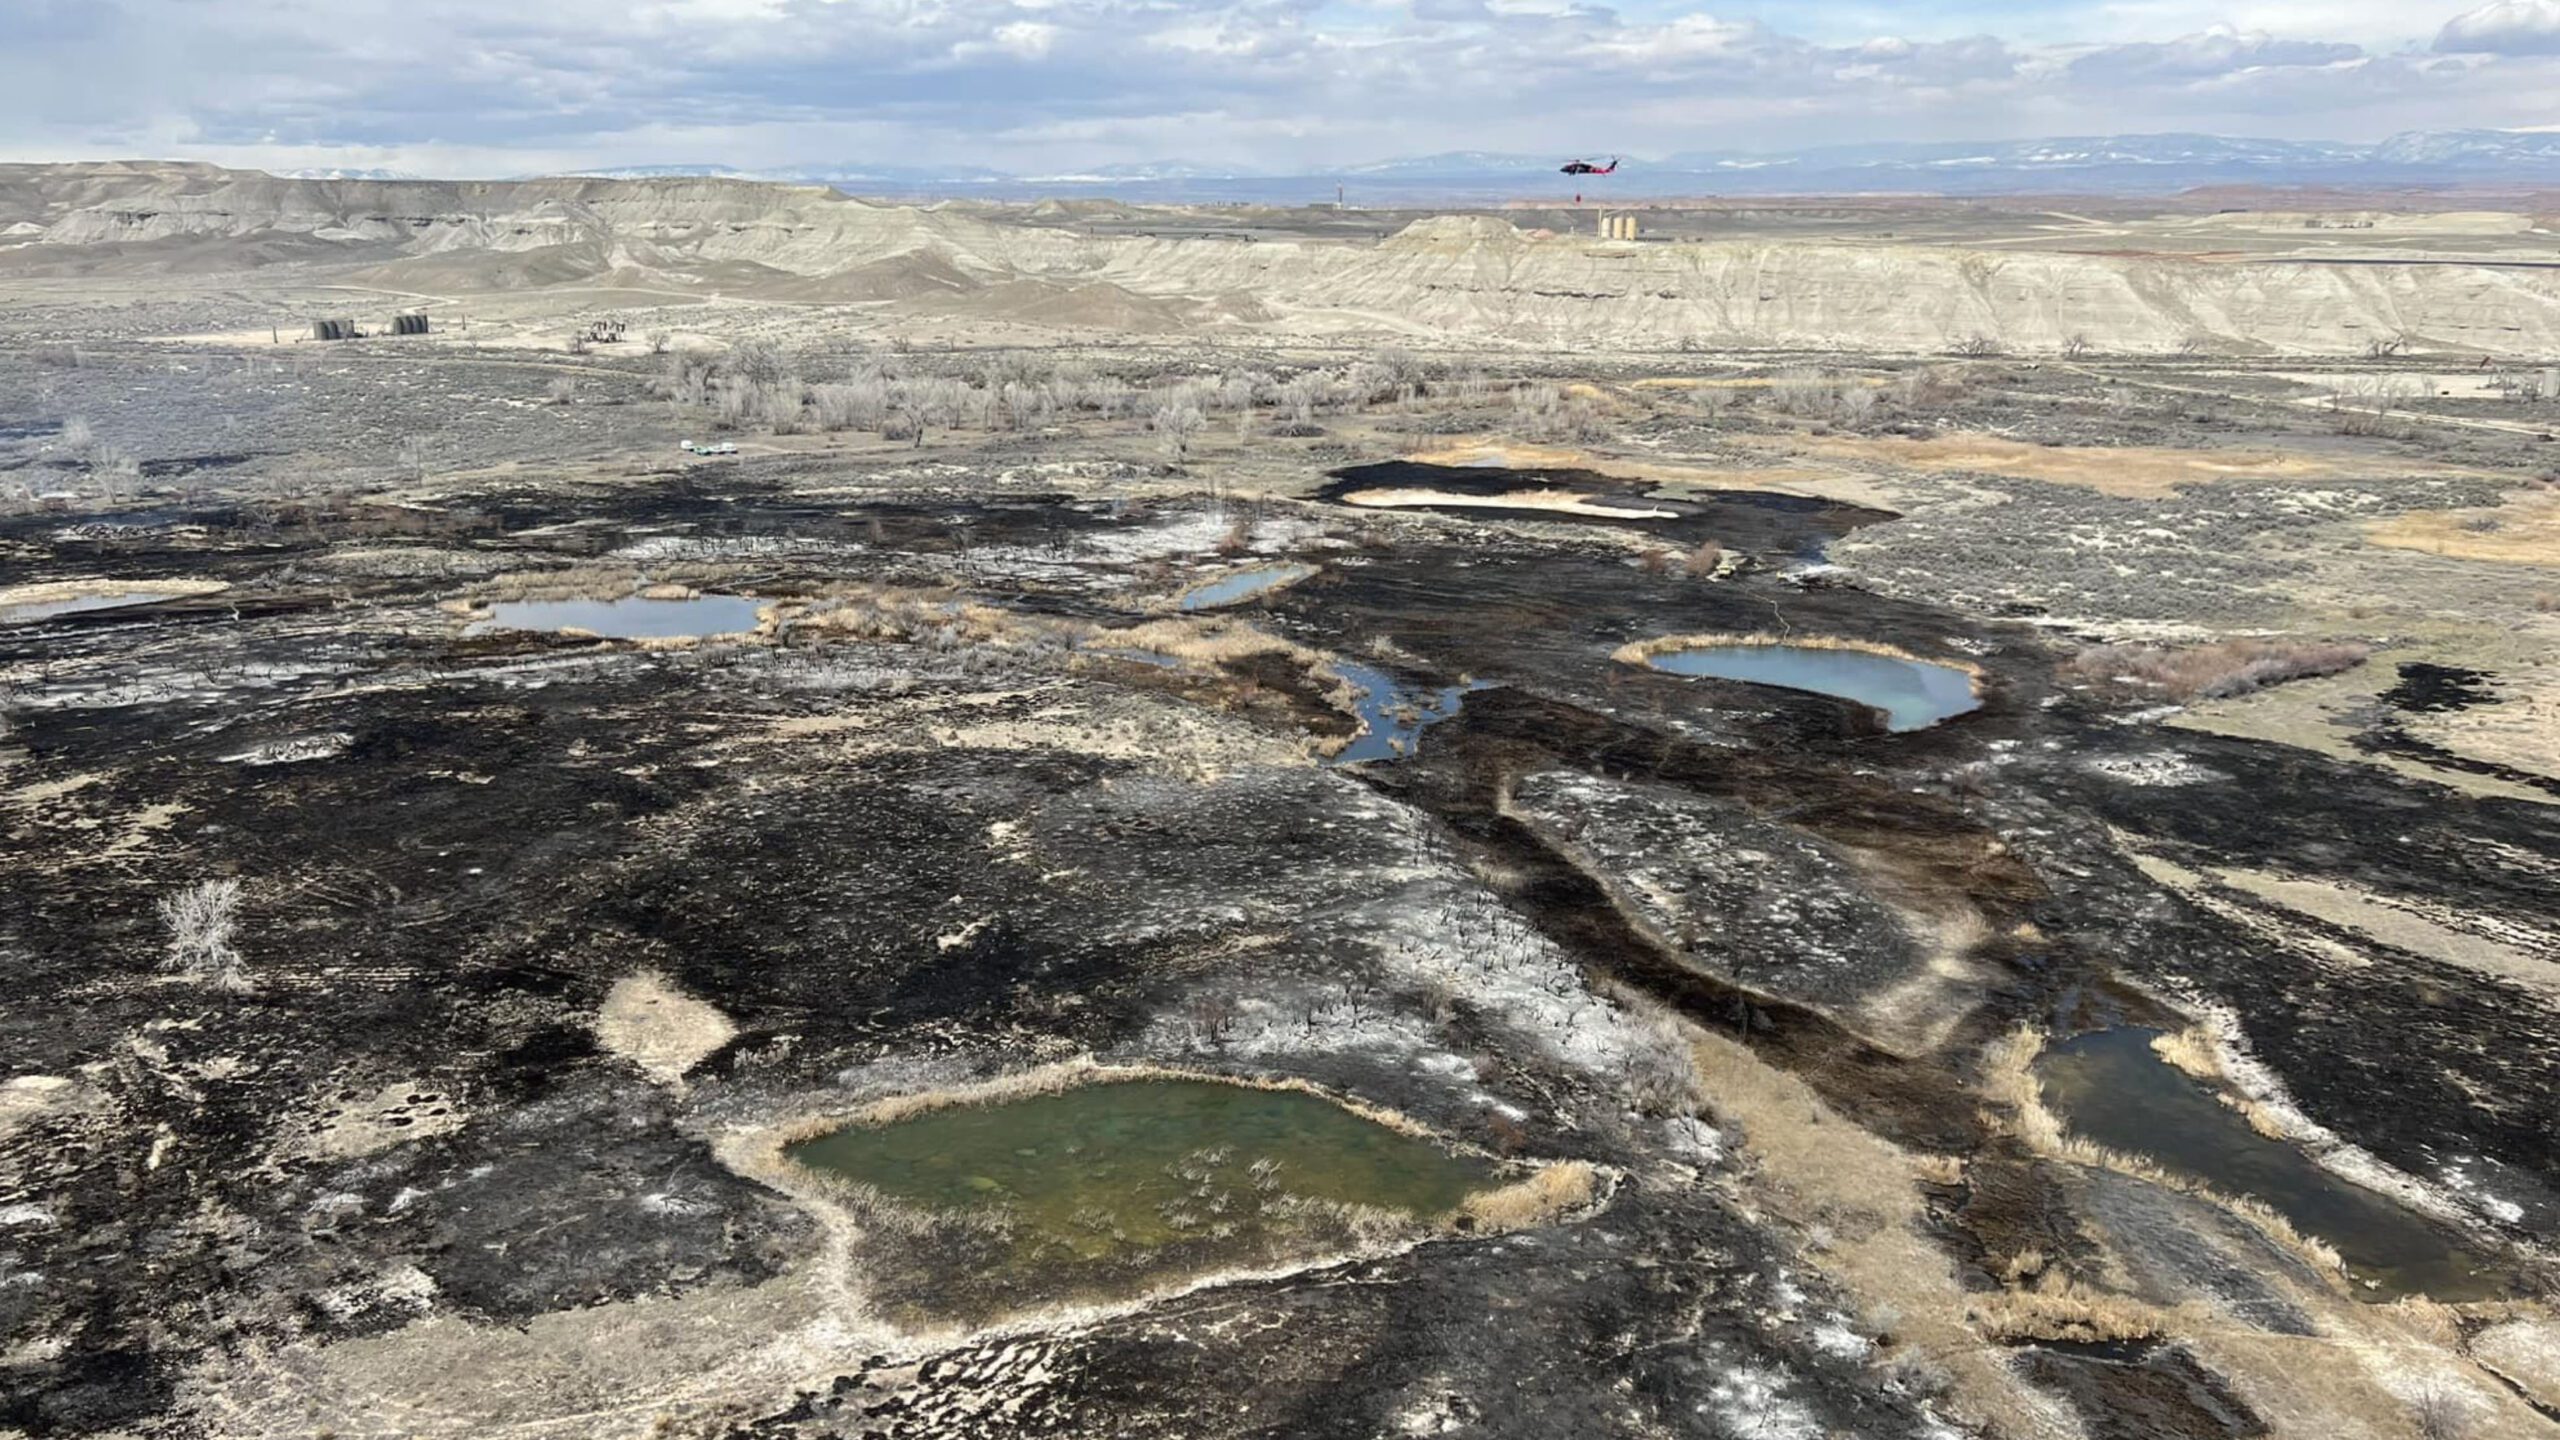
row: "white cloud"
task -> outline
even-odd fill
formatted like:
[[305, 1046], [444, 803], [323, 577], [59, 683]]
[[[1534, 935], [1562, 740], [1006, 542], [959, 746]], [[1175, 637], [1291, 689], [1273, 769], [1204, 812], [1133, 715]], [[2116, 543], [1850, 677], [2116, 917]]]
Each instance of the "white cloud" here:
[[2440, 52], [2512, 55], [2560, 55], [2560, 0], [2498, 0], [2464, 13], [2447, 22], [2436, 39], [2435, 48]]
[[991, 56], [1006, 56], [1018, 60], [1038, 60], [1048, 55], [1061, 34], [1060, 27], [1046, 22], [1024, 20], [997, 25], [986, 39], [964, 40], [953, 45], [950, 52], [955, 59], [966, 61]]
[[2456, 17], [2423, 49], [2450, 8], [2404, 16], [2398, 40], [2379, 44], [2375, 3], [2340, 0], [2341, 32], [2323, 30], [2315, 0], [2126, 0], [2073, 23], [2071, 43], [2029, 43], [2007, 33], [1944, 39], [1945, 27], [2014, 11], [1931, 10], [1881, 36], [1848, 5], [1800, 7], [1788, 24], [1845, 44], [1727, 15], [1561, 0], [625, 0], [2, 0], [12, 13], [0, 54], [0, 148], [19, 157], [162, 153], [234, 163], [492, 173], [616, 164], [979, 164], [1038, 172], [1175, 156], [1227, 162], [1322, 165], [1446, 149], [1724, 151], [1845, 142], [2181, 129], [2374, 139], [2392, 130], [2545, 122], [2560, 39], [2560, 0], [2500, 0]]
[[2361, 47], [2346, 43], [2280, 38], [2266, 31], [2246, 31], [2220, 25], [2164, 42], [2140, 42], [2102, 47], [2072, 61], [2074, 74], [2113, 80], [2153, 83], [2175, 83], [2209, 79], [2238, 71], [2339, 64], [2363, 57]]

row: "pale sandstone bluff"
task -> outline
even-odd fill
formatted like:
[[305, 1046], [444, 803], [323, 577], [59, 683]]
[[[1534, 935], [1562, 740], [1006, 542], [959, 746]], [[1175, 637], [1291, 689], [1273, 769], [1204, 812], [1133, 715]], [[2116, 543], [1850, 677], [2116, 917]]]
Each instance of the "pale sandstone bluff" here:
[[1732, 347], [1934, 352], [1977, 336], [2018, 352], [2058, 351], [2076, 336], [2107, 351], [2162, 352], [2196, 340], [2220, 350], [2352, 355], [2380, 337], [2506, 356], [2560, 346], [2560, 269], [2451, 260], [2357, 263], [1968, 248], [1873, 241], [1614, 241], [1525, 233], [1495, 216], [1449, 216], [1421, 221], [1384, 240], [1089, 235], [1046, 221], [1068, 209], [882, 205], [815, 188], [712, 179], [446, 182], [306, 181], [191, 165], [0, 166], [0, 275], [129, 253], [133, 264], [172, 264], [171, 249], [285, 241], [293, 259], [344, 259], [376, 284], [452, 293], [638, 278], [717, 287], [738, 298], [891, 302], [914, 309], [1073, 327], [1432, 337], [1541, 346], [1655, 347], [1689, 341]]

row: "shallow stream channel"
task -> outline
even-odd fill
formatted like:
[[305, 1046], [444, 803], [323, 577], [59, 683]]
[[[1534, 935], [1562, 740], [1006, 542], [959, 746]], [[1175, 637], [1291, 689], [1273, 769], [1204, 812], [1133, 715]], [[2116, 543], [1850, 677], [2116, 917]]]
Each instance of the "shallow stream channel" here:
[[1210, 610], [1232, 605], [1266, 592], [1307, 578], [1315, 573], [1315, 566], [1291, 563], [1258, 566], [1236, 571], [1202, 583], [1182, 593], [1177, 602], [1179, 610], [1186, 612]]
[[1404, 759], [1415, 753], [1424, 729], [1457, 716], [1467, 693], [1488, 687], [1482, 681], [1435, 688], [1406, 686], [1378, 669], [1338, 659], [1330, 666], [1354, 690], [1354, 704], [1362, 729], [1330, 761], [1337, 765]]
[[2300, 1232], [2333, 1246], [2354, 1278], [2377, 1299], [2416, 1293], [2449, 1303], [2503, 1296], [2510, 1287], [2495, 1262], [2463, 1246], [2453, 1236], [2388, 1198], [2336, 1176], [2290, 1144], [2261, 1135], [2238, 1113], [2152, 1050], [2158, 1030], [2129, 1026], [2080, 1035], [2052, 1047], [2036, 1066], [2046, 1101], [2073, 1131], [2106, 1148], [2148, 1157], [2167, 1169], [2202, 1181], [2224, 1194], [2254, 1199], [2279, 1213]]

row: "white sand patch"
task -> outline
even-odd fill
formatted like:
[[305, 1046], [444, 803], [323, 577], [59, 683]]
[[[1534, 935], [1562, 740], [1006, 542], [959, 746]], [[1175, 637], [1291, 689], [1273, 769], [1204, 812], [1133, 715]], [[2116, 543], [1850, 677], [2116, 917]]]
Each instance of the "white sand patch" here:
[[0, 1083], [0, 1139], [7, 1139], [30, 1121], [55, 1110], [78, 1107], [95, 1101], [95, 1094], [69, 1077], [38, 1074], [21, 1074]]
[[616, 1054], [633, 1062], [657, 1082], [680, 1087], [684, 1073], [729, 1042], [737, 1034], [733, 1022], [715, 1006], [685, 994], [660, 976], [646, 972], [620, 979], [609, 992], [594, 1025], [599, 1041]]
[[[2253, 870], [2219, 868], [2212, 875], [2220, 883], [2291, 910], [2337, 924], [2380, 943], [2550, 994], [2560, 994], [2560, 962], [2528, 947], [2466, 932], [2420, 912], [2416, 904], [2333, 880], [2296, 879]], [[2516, 938], [2550, 949], [2550, 938], [2527, 933]]]
[[1342, 497], [1345, 504], [1367, 508], [1457, 507], [1518, 510], [1612, 519], [1676, 519], [1678, 512], [1669, 509], [1602, 504], [1583, 493], [1560, 490], [1524, 490], [1495, 495], [1470, 495], [1424, 488], [1380, 488], [1349, 492]]
[[2473, 1337], [2469, 1347], [2474, 1357], [2524, 1390], [2545, 1407], [2560, 1406], [2560, 1320], [2529, 1318], [2510, 1321], [2488, 1327]]
[[468, 1117], [464, 1107], [439, 1089], [419, 1082], [403, 1080], [385, 1084], [372, 1091], [338, 1090], [324, 1092], [287, 1132], [279, 1149], [289, 1158], [356, 1159], [382, 1152], [401, 1144], [458, 1130]]

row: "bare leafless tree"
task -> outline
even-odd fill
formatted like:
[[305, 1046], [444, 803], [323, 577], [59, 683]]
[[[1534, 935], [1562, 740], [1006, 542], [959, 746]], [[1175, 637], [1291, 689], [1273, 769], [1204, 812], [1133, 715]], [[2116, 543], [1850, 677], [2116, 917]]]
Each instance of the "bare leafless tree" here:
[[1231, 1038], [1240, 1015], [1240, 1004], [1233, 995], [1220, 991], [1205, 991], [1193, 996], [1185, 1005], [1184, 1012], [1196, 1044], [1223, 1049]]
[[767, 341], [749, 339], [737, 342], [721, 360], [720, 368], [725, 374], [752, 385], [770, 385], [780, 382], [789, 371], [788, 363], [778, 347]]
[[1178, 463], [1186, 459], [1192, 437], [1200, 431], [1205, 422], [1200, 410], [1186, 399], [1158, 409], [1151, 419], [1151, 427], [1164, 438], [1164, 445]]

